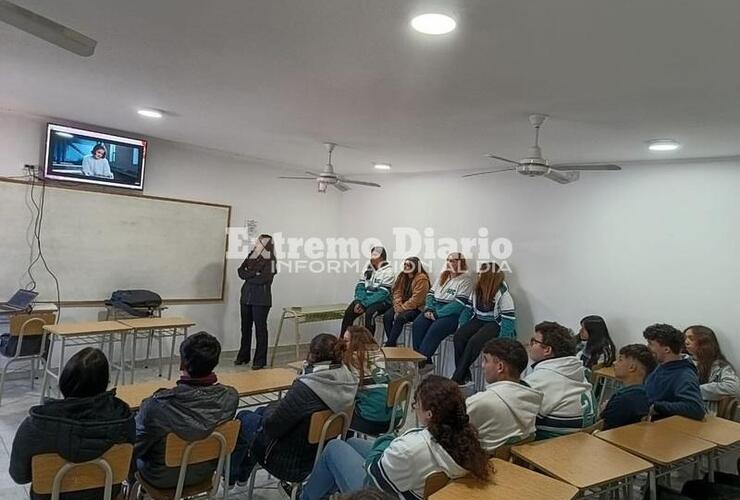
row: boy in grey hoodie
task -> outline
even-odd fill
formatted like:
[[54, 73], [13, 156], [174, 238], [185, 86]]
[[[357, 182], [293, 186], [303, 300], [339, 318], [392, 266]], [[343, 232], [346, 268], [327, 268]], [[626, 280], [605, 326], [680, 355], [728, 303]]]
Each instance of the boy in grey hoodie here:
[[530, 357], [534, 362], [531, 373], [523, 380], [544, 395], [541, 408], [536, 420], [537, 440], [577, 432], [595, 422], [595, 404], [591, 385], [586, 378], [584, 366], [576, 356], [576, 343], [567, 328], [555, 322], [545, 321], [535, 326], [535, 333], [530, 342]]

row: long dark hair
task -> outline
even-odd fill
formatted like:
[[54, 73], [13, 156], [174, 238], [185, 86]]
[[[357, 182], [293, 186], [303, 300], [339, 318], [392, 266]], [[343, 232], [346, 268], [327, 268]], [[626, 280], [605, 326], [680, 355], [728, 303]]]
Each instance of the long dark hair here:
[[307, 361], [312, 364], [329, 361], [332, 364], [338, 364], [342, 362], [342, 358], [343, 352], [337, 346], [339, 341], [334, 335], [323, 333], [313, 338], [309, 346], [309, 351], [307, 357]]
[[408, 273], [401, 271], [398, 275], [394, 284], [393, 289], [395, 291], [399, 289], [401, 290], [403, 301], [409, 300], [412, 294], [412, 283], [414, 279], [418, 274], [422, 274], [428, 278], [428, 274], [424, 268], [422, 263], [418, 257], [412, 256], [414, 257], [409, 257], [404, 260], [404, 267], [406, 262], [410, 262], [413, 269], [413, 273]]
[[244, 267], [250, 270], [263, 272], [269, 265], [271, 268], [271, 272], [276, 273], [276, 258], [274, 248], [274, 242], [272, 236], [268, 234], [262, 234], [256, 239], [261, 242], [262, 239], [268, 239], [268, 243], [263, 246], [263, 250], [256, 254], [254, 253], [257, 249], [257, 242], [242, 265]]
[[369, 367], [369, 360], [368, 351], [380, 349], [372, 334], [366, 327], [358, 325], [353, 325], [346, 328], [350, 335], [349, 343], [345, 335], [339, 342], [344, 344], [342, 351], [343, 362], [348, 368], [353, 369], [358, 373], [360, 384], [362, 384], [365, 376], [365, 369]]
[[603, 355], [604, 359], [604, 366], [608, 367], [613, 365], [616, 357], [616, 348], [609, 334], [605, 321], [602, 317], [595, 315], [591, 315], [584, 317], [581, 321], [581, 326], [585, 329], [589, 336], [589, 338], [584, 349], [585, 355], [584, 363], [585, 367], [591, 369], [598, 363], [599, 358]]
[[104, 353], [99, 348], [87, 347], [73, 355], [65, 365], [59, 379], [59, 388], [64, 398], [74, 397], [78, 398], [95, 396], [106, 391], [109, 381], [109, 363]]
[[91, 152], [91, 156], [95, 159], [95, 152], [101, 149], [104, 153], [101, 159], [103, 159], [107, 158], [107, 150], [103, 143], [98, 143], [92, 148]]
[[427, 428], [437, 443], [450, 454], [454, 461], [480, 480], [487, 480], [492, 470], [485, 452], [481, 446], [477, 430], [470, 424], [466, 409], [466, 403], [457, 383], [447, 378], [431, 374], [420, 383], [415, 393], [415, 401], [420, 404], [424, 410], [431, 411], [432, 415]]
[[[381, 246], [371, 247], [371, 254], [377, 250], [380, 250], [381, 253], [380, 258], [381, 259], [378, 268], [382, 266], [383, 264], [387, 262], [387, 253], [385, 248]], [[370, 279], [375, 268], [373, 266], [372, 262], [369, 261], [364, 273], [364, 279]]]
[[695, 343], [695, 351], [692, 356], [696, 361], [700, 382], [702, 384], [708, 383], [714, 361], [718, 361], [722, 364], [729, 364], [721, 350], [716, 336], [711, 328], [701, 325], [693, 325], [683, 330], [686, 335], [690, 329]]

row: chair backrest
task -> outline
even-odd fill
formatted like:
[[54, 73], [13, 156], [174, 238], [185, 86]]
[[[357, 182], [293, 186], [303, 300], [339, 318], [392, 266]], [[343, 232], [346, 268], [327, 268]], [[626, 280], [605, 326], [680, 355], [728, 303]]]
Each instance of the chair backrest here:
[[425, 480], [424, 493], [424, 499], [426, 499], [447, 485], [450, 481], [450, 478], [443, 472], [439, 471], [431, 474], [427, 476]]
[[734, 420], [734, 418], [738, 405], [738, 399], [733, 396], [727, 396], [722, 398], [718, 401], [717, 414], [718, 417], [730, 420]]
[[411, 398], [411, 377], [407, 376], [408, 377], [399, 377], [394, 379], [389, 382], [388, 386], [386, 406], [391, 408], [401, 403], [409, 402]]
[[[178, 467], [185, 463], [188, 465], [200, 463], [212, 460], [218, 459], [221, 453], [221, 441], [215, 434], [220, 434], [224, 438], [226, 445], [226, 452], [230, 454], [234, 450], [237, 438], [240, 428], [240, 423], [236, 420], [230, 420], [216, 428], [212, 434], [203, 440], [193, 442], [189, 442], [182, 439], [174, 433], [169, 433], [166, 438], [165, 453], [165, 465], [168, 467]], [[185, 455], [189, 447], [189, 452]]]
[[57, 499], [59, 494], [98, 488], [105, 488], [104, 500], [109, 500], [111, 496], [111, 488], [113, 484], [120, 484], [126, 479], [129, 472], [133, 449], [133, 445], [128, 443], [114, 445], [99, 458], [91, 461], [80, 463], [70, 463], [56, 453], [39, 454], [32, 457], [32, 492], [43, 495], [52, 495], [53, 500]]
[[349, 417], [352, 413], [351, 408], [348, 412], [334, 413], [330, 410], [319, 411], [312, 414], [309, 427], [308, 440], [309, 444], [321, 444], [328, 440], [344, 435], [349, 424]]
[[511, 461], [511, 450], [512, 446], [516, 446], [526, 444], [535, 441], [535, 433], [530, 435], [515, 442], [510, 443], [502, 445], [495, 449], [493, 453], [488, 456], [506, 461]]
[[605, 423], [603, 419], [601, 419], [597, 421], [592, 425], [581, 429], [581, 432], [584, 432], [589, 434], [593, 434], [597, 432], [602, 431]]
[[56, 317], [55, 313], [33, 313], [29, 314], [17, 314], [12, 316], [10, 320], [10, 336], [37, 336], [43, 334], [43, 326], [46, 325], [54, 324]]

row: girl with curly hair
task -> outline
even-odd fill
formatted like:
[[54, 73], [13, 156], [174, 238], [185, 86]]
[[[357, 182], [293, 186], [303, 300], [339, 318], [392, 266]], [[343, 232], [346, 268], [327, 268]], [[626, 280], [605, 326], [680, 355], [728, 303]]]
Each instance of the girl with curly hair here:
[[338, 491], [344, 494], [361, 489], [367, 485], [372, 485], [401, 499], [417, 498], [422, 500], [426, 477], [437, 472], [444, 472], [451, 480], [470, 474], [480, 480], [487, 481], [493, 471], [480, 444], [478, 434], [469, 421], [464, 398], [457, 384], [446, 378], [432, 375], [423, 380], [416, 391], [413, 404], [420, 427], [408, 431], [398, 437], [391, 435], [382, 436], [374, 442], [353, 438], [346, 441], [334, 440], [328, 443], [303, 490], [301, 500], [316, 500], [326, 498], [334, 492]]

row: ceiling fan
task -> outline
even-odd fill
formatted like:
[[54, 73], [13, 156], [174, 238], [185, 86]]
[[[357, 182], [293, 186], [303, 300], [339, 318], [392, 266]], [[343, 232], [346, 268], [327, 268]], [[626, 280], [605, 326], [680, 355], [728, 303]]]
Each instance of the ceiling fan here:
[[531, 177], [542, 176], [562, 184], [567, 184], [578, 180], [581, 171], [616, 171], [621, 170], [620, 166], [613, 164], [558, 164], [550, 165], [548, 161], [543, 158], [539, 142], [539, 134], [540, 128], [549, 115], [542, 114], [533, 114], [529, 116], [529, 120], [535, 130], [535, 140], [534, 145], [530, 147], [528, 157], [516, 161], [489, 153], [485, 156], [489, 158], [499, 160], [515, 165], [515, 167], [497, 170], [467, 174], [462, 177], [469, 177], [486, 174], [510, 171], [516, 171], [523, 175]]
[[335, 173], [332, 161], [332, 153], [336, 146], [335, 143], [326, 142], [324, 144], [328, 153], [328, 160], [322, 173], [316, 173], [309, 171], [305, 172], [312, 177], [298, 176], [281, 176], [280, 179], [287, 179], [310, 180], [317, 183], [319, 193], [325, 193], [328, 186], [332, 186], [341, 192], [345, 192], [351, 189], [347, 184], [352, 184], [376, 187], [381, 187], [379, 184], [370, 182], [351, 180]]
[[0, 20], [19, 29], [76, 54], [84, 57], [88, 57], [93, 55], [97, 42], [79, 32], [17, 5], [7, 0], [0, 0]]

